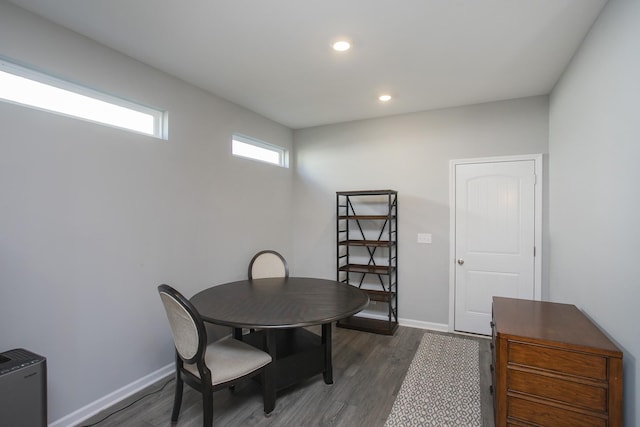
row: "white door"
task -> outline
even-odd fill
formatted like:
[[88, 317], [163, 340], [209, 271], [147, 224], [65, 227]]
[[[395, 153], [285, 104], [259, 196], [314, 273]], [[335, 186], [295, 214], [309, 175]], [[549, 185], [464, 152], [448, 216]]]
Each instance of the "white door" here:
[[527, 160], [469, 163], [455, 164], [455, 211], [454, 216], [455, 244], [453, 264], [454, 274], [454, 330], [489, 335], [490, 331], [492, 296], [534, 299], [535, 267], [535, 203], [536, 165], [534, 159]]

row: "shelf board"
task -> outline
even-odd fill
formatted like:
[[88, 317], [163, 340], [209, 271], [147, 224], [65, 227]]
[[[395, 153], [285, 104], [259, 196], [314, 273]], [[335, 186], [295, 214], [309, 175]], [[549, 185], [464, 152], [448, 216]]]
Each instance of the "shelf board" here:
[[396, 190], [385, 189], [387, 190], [374, 190], [352, 191], [343, 191], [335, 192], [339, 195], [347, 196], [347, 195], [351, 196], [364, 195], [386, 195], [390, 194], [394, 195], [398, 193], [397, 192]]
[[366, 292], [369, 296], [371, 301], [385, 302], [387, 303], [391, 301], [395, 296], [394, 292], [385, 291], [360, 288], [362, 291]]
[[391, 218], [391, 219], [395, 219], [395, 215], [390, 215], [392, 216], [386, 215], [339, 215], [338, 218], [340, 220], [385, 220]]
[[396, 243], [395, 241], [381, 240], [345, 240], [339, 242], [339, 245], [346, 246], [360, 246], [381, 247], [390, 247], [395, 245]]
[[398, 327], [398, 323], [385, 320], [374, 319], [357, 316], [353, 316], [340, 320], [337, 322], [337, 326], [342, 328], [358, 330], [374, 333], [388, 335], [393, 335]]
[[395, 270], [395, 267], [391, 266], [369, 265], [359, 264], [347, 264], [339, 268], [339, 271], [350, 272], [364, 273], [379, 274], [391, 274], [392, 271]]

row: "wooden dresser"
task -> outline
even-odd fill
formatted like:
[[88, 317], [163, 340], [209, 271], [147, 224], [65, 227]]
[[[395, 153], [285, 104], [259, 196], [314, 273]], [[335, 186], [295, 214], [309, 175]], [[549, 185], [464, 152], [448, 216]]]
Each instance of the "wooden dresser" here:
[[516, 299], [493, 297], [492, 344], [492, 364], [494, 407], [496, 426], [622, 426], [622, 353], [585, 315], [572, 305]]

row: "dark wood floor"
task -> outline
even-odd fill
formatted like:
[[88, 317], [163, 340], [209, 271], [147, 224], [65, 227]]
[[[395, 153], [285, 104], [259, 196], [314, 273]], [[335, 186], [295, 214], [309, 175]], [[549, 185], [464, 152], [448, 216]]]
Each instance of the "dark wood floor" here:
[[[214, 426], [382, 426], [389, 414], [395, 398], [425, 330], [401, 326], [393, 337], [378, 335], [334, 327], [333, 346], [334, 385], [325, 385], [321, 374], [278, 394], [275, 411], [268, 417], [264, 415], [259, 387], [251, 381], [239, 385], [235, 391], [223, 390], [214, 394]], [[86, 421], [81, 425], [112, 426], [151, 427], [170, 426], [170, 416], [173, 400], [174, 380], [165, 379], [112, 408]], [[490, 357], [489, 340], [482, 338], [464, 337], [478, 340], [480, 344], [481, 404], [483, 426], [493, 427], [493, 413], [489, 385], [491, 380], [489, 371]], [[202, 426], [202, 410], [200, 394], [186, 386], [178, 426], [193, 427]], [[142, 396], [160, 389], [165, 384], [164, 389], [143, 398], [126, 409], [115, 412]]]

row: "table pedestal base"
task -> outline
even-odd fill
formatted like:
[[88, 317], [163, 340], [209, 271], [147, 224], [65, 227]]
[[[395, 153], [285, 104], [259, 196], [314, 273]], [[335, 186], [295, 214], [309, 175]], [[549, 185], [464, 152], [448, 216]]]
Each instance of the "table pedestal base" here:
[[326, 384], [333, 384], [331, 356], [331, 324], [322, 325], [323, 335], [319, 336], [303, 328], [287, 329], [266, 329], [253, 332], [242, 336], [242, 340], [270, 354], [274, 361], [267, 368], [265, 374], [272, 377], [276, 391], [289, 387], [309, 377], [322, 373]]

